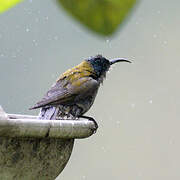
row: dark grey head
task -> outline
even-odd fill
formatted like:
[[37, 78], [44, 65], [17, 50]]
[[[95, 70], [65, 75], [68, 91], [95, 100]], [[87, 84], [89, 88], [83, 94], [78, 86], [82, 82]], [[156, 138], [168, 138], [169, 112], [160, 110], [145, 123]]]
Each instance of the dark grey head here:
[[94, 70], [98, 77], [102, 76], [100, 75], [105, 75], [105, 74], [109, 69], [111, 65], [116, 63], [119, 62], [127, 62], [131, 63], [131, 62], [127, 60], [122, 58], [118, 58], [110, 60], [107, 59], [101, 55], [97, 55], [93, 57], [90, 57], [86, 60], [89, 62], [90, 62], [93, 67]]

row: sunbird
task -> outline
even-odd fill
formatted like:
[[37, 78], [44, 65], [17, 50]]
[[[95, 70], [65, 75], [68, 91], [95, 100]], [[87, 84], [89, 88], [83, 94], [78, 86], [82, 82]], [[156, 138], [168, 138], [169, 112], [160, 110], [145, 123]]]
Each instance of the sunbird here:
[[81, 118], [85, 118], [89, 120], [94, 122], [97, 130], [98, 124], [92, 117], [84, 116], [84, 115], [90, 108], [93, 104], [99, 88], [105, 77], [111, 65], [112, 65], [118, 62], [126, 62], [130, 63], [132, 62], [123, 58], [118, 58], [109, 60], [101, 55], [97, 55], [88, 58], [83, 61], [78, 65], [70, 69], [65, 72], [58, 78], [56, 82], [45, 95], [42, 100], [38, 102], [29, 110], [34, 109], [41, 108], [41, 112], [39, 116], [40, 119], [54, 119], [65, 118], [65, 117], [73, 119]]

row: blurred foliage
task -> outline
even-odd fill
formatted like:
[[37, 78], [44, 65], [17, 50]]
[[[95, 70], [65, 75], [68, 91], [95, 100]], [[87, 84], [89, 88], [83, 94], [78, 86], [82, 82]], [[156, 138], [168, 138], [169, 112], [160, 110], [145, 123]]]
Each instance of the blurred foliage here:
[[0, 13], [4, 12], [5, 11], [12, 7], [18, 3], [22, 1], [23, 0], [0, 0]]
[[107, 36], [108, 35], [112, 35], [113, 33], [122, 22], [136, 2], [136, 0], [57, 0], [59, 4], [60, 4], [74, 17], [78, 20], [89, 29], [99, 34]]
[[[58, 4], [59, 4], [69, 13], [81, 23], [94, 32], [95, 32], [104, 36], [112, 35], [117, 29], [119, 25], [123, 22], [125, 18], [135, 4], [137, 0], [57, 0]], [[18, 3], [22, 1], [23, 0], [0, 0], [0, 13], [4, 12]]]

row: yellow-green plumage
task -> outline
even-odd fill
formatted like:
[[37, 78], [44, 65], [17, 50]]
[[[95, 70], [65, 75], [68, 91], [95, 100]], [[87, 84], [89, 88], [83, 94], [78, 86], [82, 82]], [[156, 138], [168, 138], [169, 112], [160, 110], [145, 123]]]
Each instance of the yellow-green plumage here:
[[[92, 66], [88, 61], [83, 61], [83, 62], [76, 66], [71, 69], [68, 70], [61, 75], [56, 82], [47, 93], [44, 98], [35, 105], [32, 109], [34, 109], [42, 107], [51, 105], [55, 106], [64, 105], [61, 109], [62, 112], [62, 108], [64, 112], [60, 116], [72, 114], [73, 116], [77, 116], [80, 114], [84, 114], [91, 106], [95, 98], [100, 82], [98, 82], [91, 77], [96, 75]], [[84, 102], [85, 98], [86, 100], [90, 99], [89, 102]], [[79, 111], [76, 110], [79, 109]]]
[[65, 72], [58, 78], [57, 83], [60, 79], [61, 80], [65, 78], [68, 78], [65, 80], [67, 80], [71, 81], [76, 80], [82, 77], [89, 76], [93, 73], [94, 75], [94, 71], [92, 66], [89, 62], [85, 61], [83, 61], [83, 62], [76, 66], [71, 69], [69, 69]]

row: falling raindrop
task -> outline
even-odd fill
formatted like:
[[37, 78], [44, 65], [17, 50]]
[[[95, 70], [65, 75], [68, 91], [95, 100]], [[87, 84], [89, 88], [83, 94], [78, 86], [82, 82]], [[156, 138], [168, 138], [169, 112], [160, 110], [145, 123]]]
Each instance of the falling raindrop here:
[[131, 106], [133, 108], [135, 108], [135, 103], [132, 103]]
[[31, 30], [28, 28], [26, 28], [26, 32], [29, 32]]
[[107, 151], [105, 147], [103, 145], [101, 148], [103, 152], [106, 152]]
[[36, 46], [38, 46], [38, 44], [36, 40], [34, 38], [33, 40], [33, 44]]
[[54, 36], [54, 40], [58, 40], [60, 38], [58, 36]]
[[166, 46], [167, 42], [167, 41], [163, 41], [163, 42]]
[[157, 34], [153, 34], [153, 38], [157, 38]]
[[152, 104], [152, 100], [149, 100], [149, 103]]
[[14, 54], [10, 57], [14, 58], [18, 57]]

